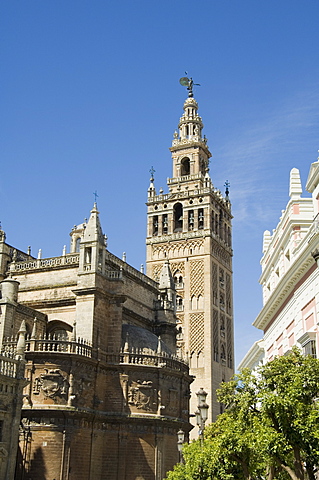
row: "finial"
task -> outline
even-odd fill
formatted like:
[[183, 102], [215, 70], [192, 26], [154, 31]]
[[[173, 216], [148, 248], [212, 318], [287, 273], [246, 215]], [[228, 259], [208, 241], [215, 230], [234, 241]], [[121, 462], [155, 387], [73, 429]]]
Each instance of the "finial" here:
[[[188, 92], [188, 97], [193, 97], [193, 85], [200, 86], [200, 84], [195, 84], [193, 81], [192, 77], [188, 78], [189, 77], [181, 77], [179, 81], [182, 86], [186, 86], [189, 93]], [[187, 72], [184, 73], [187, 75]]]
[[226, 190], [225, 189], [225, 193], [226, 199], [229, 199], [229, 190], [230, 184], [228, 180], [227, 179], [224, 185]]
[[153, 167], [153, 165], [149, 171], [151, 175], [150, 181], [152, 182], [154, 181], [154, 177], [155, 169]]
[[[319, 160], [319, 155], [317, 158], [318, 162]], [[0, 230], [1, 228], [1, 222], [0, 224]], [[319, 153], [319, 149], [317, 152]]]
[[140, 267], [140, 272], [144, 274], [144, 264], [141, 264]]
[[94, 192], [93, 193], [93, 194], [95, 198], [95, 205], [97, 202], [97, 197], [99, 197], [99, 194], [98, 196], [97, 191], [96, 191]]
[[31, 246], [28, 246], [27, 253], [27, 255], [31, 256]]

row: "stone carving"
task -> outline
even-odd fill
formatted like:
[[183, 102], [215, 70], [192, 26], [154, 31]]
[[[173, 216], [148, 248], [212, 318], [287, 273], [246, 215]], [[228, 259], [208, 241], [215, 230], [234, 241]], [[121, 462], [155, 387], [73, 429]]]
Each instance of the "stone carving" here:
[[8, 455], [8, 453], [6, 449], [2, 446], [1, 448], [0, 446], [0, 458], [6, 458]]
[[156, 280], [157, 282], [159, 279], [162, 268], [162, 263], [160, 264], [154, 265], [153, 268], [152, 278]]
[[220, 247], [216, 241], [212, 243], [212, 253], [215, 258], [219, 259], [222, 263], [228, 267], [231, 265], [231, 254], [227, 251], [231, 251], [228, 246], [227, 248]]
[[67, 395], [69, 385], [67, 380], [58, 369], [45, 369], [46, 373], [42, 374], [35, 379], [33, 387], [33, 394], [39, 394], [41, 390], [45, 396], [51, 398], [55, 397], [57, 395]]
[[156, 407], [156, 403], [155, 399], [157, 395], [156, 393], [156, 389], [153, 388], [153, 381], [144, 381], [138, 380], [129, 387], [128, 392], [128, 404], [134, 406], [138, 409], [149, 410], [154, 410]]
[[185, 262], [183, 261], [181, 262], [171, 262], [171, 265], [170, 265], [173, 277], [175, 275], [176, 271], [179, 271], [183, 277], [185, 273]]
[[195, 296], [204, 295], [204, 261], [202, 260], [194, 260], [190, 262], [190, 292], [191, 296]]
[[204, 347], [204, 313], [195, 313], [190, 315], [190, 352], [198, 352], [203, 351]]

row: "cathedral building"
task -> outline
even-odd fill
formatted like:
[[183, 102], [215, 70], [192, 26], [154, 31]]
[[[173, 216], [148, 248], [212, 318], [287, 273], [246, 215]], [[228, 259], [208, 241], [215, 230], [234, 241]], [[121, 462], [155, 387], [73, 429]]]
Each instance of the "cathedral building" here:
[[[168, 193], [155, 192], [153, 173], [148, 191], [147, 276], [107, 250], [107, 237], [103, 234], [96, 202], [93, 207], [88, 221], [74, 226], [70, 234], [70, 253], [64, 248], [61, 257], [42, 258], [41, 249], [36, 257], [17, 249], [7, 241], [5, 232], [0, 228], [0, 343], [4, 365], [13, 365], [16, 371], [0, 381], [0, 463], [6, 454], [15, 455], [18, 445], [1, 443], [1, 432], [8, 432], [14, 425], [14, 439], [18, 436], [18, 417], [21, 409], [20, 437], [15, 475], [12, 461], [7, 463], [8, 480], [162, 480], [179, 460], [177, 431], [183, 430], [186, 441], [192, 428], [188, 418], [197, 410], [196, 391], [206, 389], [210, 422], [223, 410], [216, 398], [216, 391], [221, 381], [228, 381], [233, 372], [233, 332], [231, 210], [227, 183], [225, 197], [213, 185], [209, 173], [209, 151], [191, 82], [188, 86], [189, 92], [172, 146], [173, 175], [168, 181]], [[16, 393], [17, 403], [10, 405], [12, 395]]]
[[[88, 221], [74, 227], [71, 233], [71, 251], [55, 258], [37, 258], [16, 249], [6, 242], [5, 232], [0, 230], [0, 271], [1, 279], [0, 342], [4, 356], [0, 358], [2, 365], [17, 365], [16, 357], [21, 349], [21, 335], [25, 341], [25, 372], [21, 379], [13, 373], [5, 378], [0, 369], [0, 432], [7, 436], [0, 439], [0, 460], [8, 454], [15, 456], [17, 445], [6, 445], [10, 430], [14, 429], [13, 437], [17, 440], [22, 400], [21, 384], [24, 389], [21, 422], [19, 451], [15, 476], [12, 461], [5, 480], [153, 480], [162, 480], [179, 458], [177, 443], [177, 432], [182, 429], [187, 440], [189, 429], [189, 403], [191, 378], [188, 365], [176, 351], [175, 289], [168, 260], [163, 262], [157, 281], [151, 279], [108, 251], [95, 203]], [[9, 405], [14, 395], [19, 404]], [[14, 358], [10, 362], [2, 359], [13, 354]]]
[[198, 105], [193, 95], [192, 80], [188, 87], [189, 94], [184, 104], [184, 112], [179, 122], [170, 150], [172, 154], [172, 177], [168, 179], [168, 193], [155, 190], [153, 172], [148, 191], [147, 266], [147, 275], [157, 281], [165, 261], [169, 259], [176, 290], [176, 303], [179, 333], [178, 338], [178, 349], [189, 358], [191, 374], [196, 377], [192, 386], [191, 413], [197, 409], [196, 391], [202, 387], [208, 392], [207, 401], [209, 405], [209, 421], [215, 420], [222, 409], [216, 398], [216, 390], [222, 381], [228, 381], [233, 373], [234, 350], [233, 341], [232, 258], [231, 208], [227, 182], [225, 198], [214, 186], [209, 174], [209, 160], [211, 156], [206, 138], [203, 134], [203, 122], [198, 113]]
[[298, 169], [294, 168], [290, 171], [289, 200], [286, 207], [282, 212], [277, 226], [272, 232], [265, 230], [263, 241], [263, 253], [261, 261], [262, 272], [260, 277], [263, 293], [263, 306], [253, 325], [264, 332], [262, 338], [252, 346], [239, 365], [240, 369], [247, 367], [252, 369], [265, 362], [270, 361], [276, 356], [281, 356], [290, 351], [293, 346], [297, 346], [306, 354], [318, 357], [319, 348], [318, 340], [319, 270], [317, 264], [319, 260], [319, 160], [311, 164], [306, 187], [311, 196], [302, 196], [302, 186]]

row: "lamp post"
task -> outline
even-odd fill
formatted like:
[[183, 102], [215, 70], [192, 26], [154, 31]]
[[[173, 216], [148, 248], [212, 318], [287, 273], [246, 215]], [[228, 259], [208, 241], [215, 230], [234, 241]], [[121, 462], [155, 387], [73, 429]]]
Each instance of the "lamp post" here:
[[209, 407], [206, 402], [207, 393], [203, 388], [199, 388], [201, 389], [196, 393], [198, 401], [198, 407], [196, 412], [195, 413], [196, 417], [196, 421], [199, 428], [199, 436], [201, 441], [201, 445], [203, 445], [204, 435], [205, 423], [208, 417], [208, 409]]
[[185, 439], [185, 434], [183, 430], [181, 429], [177, 432], [178, 442], [177, 440], [177, 445], [179, 453], [179, 463], [183, 463], [182, 447]]

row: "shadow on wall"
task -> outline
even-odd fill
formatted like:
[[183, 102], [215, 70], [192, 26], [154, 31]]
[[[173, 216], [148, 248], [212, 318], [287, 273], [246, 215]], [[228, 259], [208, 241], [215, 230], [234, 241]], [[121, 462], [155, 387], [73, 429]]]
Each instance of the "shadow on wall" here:
[[38, 447], [34, 453], [33, 458], [30, 465], [30, 470], [27, 477], [26, 477], [22, 480], [32, 480], [35, 476], [36, 473], [37, 478], [41, 478], [45, 479], [47, 470], [46, 470], [43, 456], [42, 449], [41, 447]]

